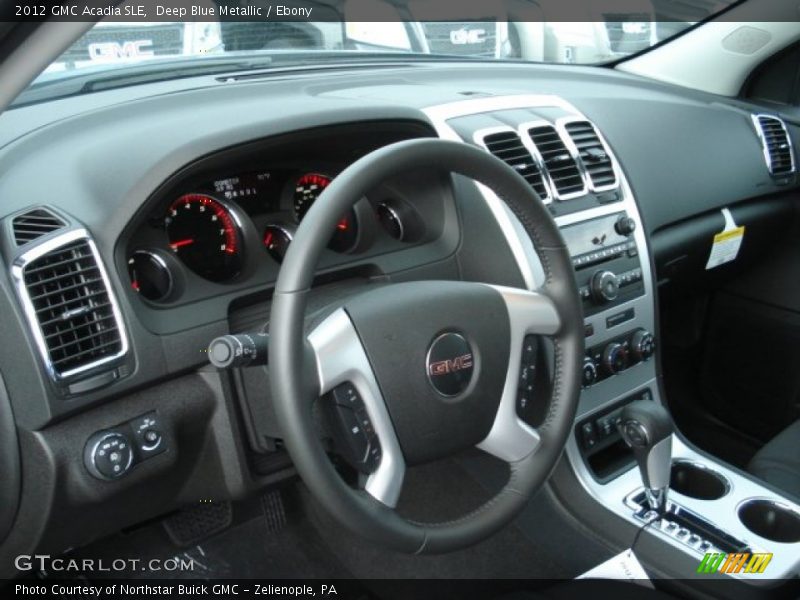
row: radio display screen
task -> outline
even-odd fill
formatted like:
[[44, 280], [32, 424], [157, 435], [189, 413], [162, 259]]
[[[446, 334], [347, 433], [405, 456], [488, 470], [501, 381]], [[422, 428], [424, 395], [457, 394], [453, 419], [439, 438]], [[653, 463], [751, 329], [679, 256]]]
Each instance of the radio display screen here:
[[561, 232], [573, 257], [615, 246], [627, 242], [629, 238], [616, 232], [614, 225], [623, 213], [617, 213], [608, 216], [570, 226], [564, 227]]

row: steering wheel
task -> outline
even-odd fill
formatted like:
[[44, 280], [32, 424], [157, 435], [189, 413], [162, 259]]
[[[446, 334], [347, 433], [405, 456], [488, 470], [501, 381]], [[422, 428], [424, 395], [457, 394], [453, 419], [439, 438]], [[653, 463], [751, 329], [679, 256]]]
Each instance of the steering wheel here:
[[[483, 540], [512, 520], [549, 476], [563, 450], [574, 419], [580, 388], [584, 336], [582, 310], [569, 253], [551, 214], [525, 180], [510, 167], [488, 153], [466, 144], [435, 139], [416, 139], [383, 147], [358, 160], [335, 178], [305, 216], [286, 255], [276, 283], [270, 318], [270, 380], [275, 413], [288, 451], [302, 479], [319, 502], [346, 527], [378, 544], [407, 553], [442, 553], [466, 547]], [[307, 333], [304, 314], [318, 259], [338, 221], [360, 198], [392, 175], [433, 165], [478, 181], [493, 190], [515, 214], [530, 237], [545, 272], [545, 283], [536, 291], [461, 281], [419, 281], [380, 285], [349, 298]], [[406, 467], [449, 456], [474, 445], [508, 463], [510, 476], [502, 490], [478, 509], [458, 520], [424, 525], [404, 519], [394, 509], [401, 490]], [[366, 411], [375, 433], [370, 432], [376, 467], [361, 490], [345, 484], [327, 456], [315, 428], [311, 405], [322, 395], [337, 388], [344, 392], [334, 395], [336, 404]], [[518, 417], [516, 407], [524, 338], [531, 333], [550, 337], [554, 354], [551, 392], [543, 424], [534, 429]]]

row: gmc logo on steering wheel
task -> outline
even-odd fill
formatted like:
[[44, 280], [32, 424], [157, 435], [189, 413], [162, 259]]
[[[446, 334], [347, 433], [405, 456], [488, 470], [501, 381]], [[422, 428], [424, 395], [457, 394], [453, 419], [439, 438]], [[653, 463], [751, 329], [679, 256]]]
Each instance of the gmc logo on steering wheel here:
[[433, 362], [428, 365], [429, 374], [433, 376], [447, 374], [473, 367], [473, 355], [469, 353], [451, 359]]

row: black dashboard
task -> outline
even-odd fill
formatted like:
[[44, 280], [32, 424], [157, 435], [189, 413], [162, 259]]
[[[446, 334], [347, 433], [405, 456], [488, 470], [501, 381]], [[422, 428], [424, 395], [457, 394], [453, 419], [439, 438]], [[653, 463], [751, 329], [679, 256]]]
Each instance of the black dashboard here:
[[[207, 367], [206, 347], [217, 334], [266, 328], [272, 288], [296, 226], [330, 180], [358, 158], [391, 142], [438, 135], [490, 148], [490, 134], [518, 132], [527, 149], [548, 143], [535, 138], [536, 126], [558, 124], [561, 140], [578, 139], [565, 117], [596, 128], [600, 145], [585, 155], [571, 143], [549, 158], [539, 149], [536, 162], [553, 173], [566, 152], [575, 161], [577, 189], [543, 178], [552, 211], [574, 251], [576, 272], [586, 290], [587, 348], [628, 341], [636, 325], [655, 329], [655, 263], [676, 253], [674, 244], [658, 245], [659, 233], [703, 215], [717, 231], [724, 225], [718, 209], [768, 197], [767, 209], [797, 194], [796, 180], [771, 176], [751, 117], [758, 107], [647, 81], [601, 68], [452, 63], [287, 73], [257, 77], [199, 77], [114, 90], [11, 110], [0, 116], [1, 246], [7, 269], [0, 281], [0, 388], [1, 414], [12, 418], [19, 441], [5, 435], [0, 454], [19, 457], [22, 501], [7, 505], [4, 554], [14, 555], [40, 544], [57, 551], [106, 533], [121, 513], [128, 525], [208, 494], [241, 498], [291, 467], [281, 458], [269, 407], [264, 369], [226, 377]], [[430, 168], [388, 181], [358, 202], [333, 233], [318, 271], [319, 307], [348, 287], [382, 281], [463, 278], [517, 286], [527, 283], [517, 267], [524, 250], [509, 246], [503, 218], [472, 184]], [[75, 378], [47, 362], [50, 339], [58, 339], [60, 351], [72, 343], [59, 328], [35, 334], [30, 325], [47, 309], [53, 321], [85, 318], [32, 295], [34, 282], [48, 298], [46, 274], [68, 259], [84, 269], [93, 255], [98, 265], [89, 294], [98, 294], [107, 312], [99, 316], [118, 327], [122, 346], [112, 346], [114, 332], [92, 329], [91, 344], [76, 350], [103, 359]], [[161, 421], [165, 452], [141, 452], [130, 475], [106, 482], [83, 469], [85, 442], [99, 431], [127, 431], [155, 413]], [[637, 373], [657, 377], [652, 361], [594, 386], [582, 401], [586, 410], [628, 390]], [[609, 299], [590, 290], [597, 261], [629, 276], [627, 294]], [[579, 231], [581, 221], [597, 218], [613, 247]], [[42, 244], [71, 233], [69, 253], [55, 259]], [[589, 162], [607, 160], [615, 181], [593, 177]], [[636, 230], [622, 231], [619, 222], [632, 217]], [[83, 524], [87, 508], [96, 509], [96, 519]], [[788, 130], [799, 140], [798, 124], [787, 123]], [[631, 319], [626, 325], [608, 320], [622, 315]]]

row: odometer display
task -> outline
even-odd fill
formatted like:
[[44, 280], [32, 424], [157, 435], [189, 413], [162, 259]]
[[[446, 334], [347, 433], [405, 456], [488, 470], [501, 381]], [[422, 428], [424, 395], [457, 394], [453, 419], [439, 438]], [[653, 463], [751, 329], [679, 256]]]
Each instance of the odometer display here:
[[199, 275], [209, 280], [217, 282], [228, 280], [236, 276], [241, 269], [242, 261], [241, 235], [239, 227], [230, 209], [217, 200], [205, 194], [187, 194], [177, 199], [170, 207], [165, 220], [165, 224], [170, 247], [186, 266]]

